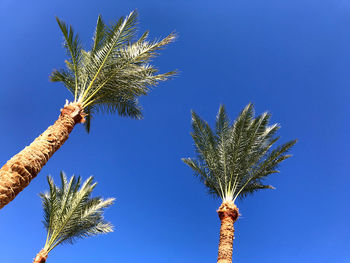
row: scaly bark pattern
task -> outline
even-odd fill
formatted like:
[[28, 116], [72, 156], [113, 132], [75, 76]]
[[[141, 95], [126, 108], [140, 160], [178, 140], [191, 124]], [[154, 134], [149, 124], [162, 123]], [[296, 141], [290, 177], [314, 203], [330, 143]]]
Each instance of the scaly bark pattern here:
[[45, 263], [48, 256], [48, 252], [44, 251], [46, 250], [41, 250], [37, 255], [34, 260], [33, 263]]
[[76, 123], [84, 122], [84, 114], [82, 109], [79, 105], [73, 104], [69, 104], [62, 109], [58, 120], [43, 133], [33, 141], [30, 145], [26, 147], [20, 152], [11, 158], [0, 170], [0, 209], [2, 208], [14, 199], [31, 181], [40, 171], [50, 158], [64, 143], [68, 138]]
[[218, 253], [218, 258], [217, 263], [232, 263], [233, 246], [234, 232], [234, 222], [239, 218], [239, 212], [237, 207], [231, 202], [224, 202], [219, 208], [217, 212], [221, 221], [220, 236], [219, 248]]

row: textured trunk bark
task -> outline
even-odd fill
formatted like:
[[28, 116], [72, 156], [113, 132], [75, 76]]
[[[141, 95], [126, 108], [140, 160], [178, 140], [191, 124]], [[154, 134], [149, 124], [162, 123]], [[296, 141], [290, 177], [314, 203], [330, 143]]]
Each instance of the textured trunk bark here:
[[218, 252], [218, 256], [217, 263], [232, 263], [233, 246], [234, 232], [234, 223], [238, 218], [239, 214], [238, 209], [233, 203], [229, 202], [224, 202], [220, 207], [217, 212], [221, 221], [220, 235], [220, 239]]
[[33, 263], [45, 263], [48, 256], [48, 254], [45, 250], [41, 250], [37, 255], [34, 260]]
[[84, 113], [81, 107], [76, 104], [69, 104], [62, 109], [58, 120], [43, 133], [33, 141], [30, 145], [26, 147], [20, 152], [11, 158], [0, 170], [0, 209], [2, 208], [14, 199], [30, 182], [40, 171], [54, 153], [64, 144], [73, 128], [78, 123], [84, 122]]

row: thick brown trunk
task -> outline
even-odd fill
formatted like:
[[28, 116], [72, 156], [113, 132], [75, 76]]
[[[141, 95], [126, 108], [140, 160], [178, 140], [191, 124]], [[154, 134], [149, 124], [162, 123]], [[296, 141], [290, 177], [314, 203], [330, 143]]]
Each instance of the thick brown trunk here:
[[58, 120], [43, 133], [33, 141], [30, 145], [26, 147], [20, 152], [11, 158], [0, 170], [0, 209], [2, 208], [14, 199], [30, 182], [40, 171], [50, 158], [64, 143], [67, 140], [70, 133], [76, 124], [84, 121], [84, 114], [82, 108], [76, 104], [69, 104], [62, 109]]
[[48, 256], [48, 254], [45, 250], [41, 250], [37, 255], [34, 260], [33, 263], [45, 263]]
[[219, 208], [217, 212], [221, 221], [220, 236], [218, 255], [217, 263], [232, 263], [233, 244], [234, 234], [234, 223], [238, 218], [239, 214], [238, 209], [233, 202], [224, 202]]

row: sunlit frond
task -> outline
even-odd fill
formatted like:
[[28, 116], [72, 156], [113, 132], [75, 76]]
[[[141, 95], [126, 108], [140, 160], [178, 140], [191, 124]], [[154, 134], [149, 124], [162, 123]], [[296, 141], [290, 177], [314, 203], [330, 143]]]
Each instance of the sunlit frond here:
[[56, 18], [57, 22], [63, 34], [65, 40], [64, 42], [64, 46], [66, 49], [69, 57], [70, 57], [69, 61], [66, 61], [66, 62], [68, 69], [73, 73], [71, 73], [74, 77], [75, 82], [74, 95], [74, 99], [76, 99], [77, 95], [77, 90], [79, 86], [79, 77], [78, 79], [80, 68], [80, 62], [82, 55], [81, 56], [82, 47], [81, 42], [78, 35], [76, 33], [74, 36], [74, 32], [72, 27], [67, 25], [57, 17]]
[[278, 172], [277, 167], [284, 160], [291, 156], [286, 154], [296, 142], [296, 140], [286, 143], [273, 149], [272, 148], [279, 138], [275, 136], [279, 128], [278, 124], [268, 125], [271, 115], [266, 112], [259, 116], [254, 117], [254, 108], [252, 104], [248, 104], [233, 123], [231, 125], [223, 104], [219, 109], [216, 119], [215, 133], [210, 127], [207, 122], [203, 121], [196, 113], [192, 112], [192, 137], [194, 141], [196, 153], [196, 158], [186, 158], [182, 159], [194, 172], [201, 180], [212, 194], [220, 197], [225, 201], [234, 201], [238, 198], [243, 198], [249, 194], [261, 189], [272, 189], [272, 186], [263, 184], [262, 180], [272, 173]]
[[[80, 105], [88, 115], [91, 115], [99, 111], [105, 111], [138, 119], [142, 118], [142, 109], [138, 103], [138, 96], [147, 95], [151, 88], [168, 79], [176, 73], [175, 71], [159, 74], [157, 69], [151, 64], [152, 59], [159, 54], [157, 52], [170, 43], [174, 41], [176, 36], [173, 32], [169, 36], [157, 41], [147, 41], [148, 31], [142, 34], [140, 38], [136, 39], [137, 19], [137, 12], [133, 11], [127, 16], [120, 19], [115, 23], [108, 26], [103, 21], [101, 16], [98, 16], [96, 27], [93, 37], [93, 44], [90, 51], [83, 50], [80, 43], [78, 36], [74, 34], [72, 27], [68, 27], [65, 23], [58, 19], [57, 20], [65, 39], [65, 45], [71, 58], [66, 63], [67, 69], [54, 70], [51, 76], [51, 80], [62, 82], [74, 96], [74, 103]], [[87, 120], [86, 128], [89, 130], [91, 120], [91, 116]]]
[[114, 231], [112, 225], [104, 220], [103, 215], [104, 209], [111, 205], [115, 199], [111, 198], [105, 200], [99, 197], [92, 198], [91, 194], [96, 185], [93, 181], [93, 177], [89, 177], [85, 182], [82, 182], [81, 177], [76, 178], [74, 175], [68, 180], [64, 173], [61, 171], [61, 187], [56, 186], [52, 178], [48, 176], [49, 191], [41, 194], [42, 203], [44, 212], [44, 225], [47, 231], [47, 239], [44, 248], [45, 251], [49, 252], [58, 245], [65, 242], [71, 243], [78, 239]]

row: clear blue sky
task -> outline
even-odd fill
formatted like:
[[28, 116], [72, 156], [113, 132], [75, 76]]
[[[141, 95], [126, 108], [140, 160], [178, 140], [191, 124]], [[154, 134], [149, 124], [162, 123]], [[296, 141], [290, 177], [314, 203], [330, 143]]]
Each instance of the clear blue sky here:
[[350, 0], [287, 0], [155, 1], [81, 1], [22, 1], [0, 0], [1, 43], [0, 76], [1, 83], [0, 94], [0, 159], [3, 164], [54, 122], [69, 93], [59, 84], [49, 83], [48, 77], [52, 69], [63, 66], [65, 57], [61, 34], [54, 18], [55, 14], [74, 26], [88, 47], [91, 43], [91, 37], [99, 12], [107, 22], [114, 20], [136, 8], [140, 11], [140, 31], [150, 29], [152, 37], [165, 36], [175, 29], [180, 34], [177, 42], [169, 46], [155, 62], [162, 72], [179, 69], [181, 74], [173, 80], [162, 84], [141, 101], [144, 108], [144, 120], [138, 121], [107, 115], [97, 115], [92, 124], [91, 134], [86, 134], [82, 126], [76, 127], [67, 143], [57, 152], [27, 189], [0, 213], [0, 244], [1, 262], [30, 262], [45, 243], [41, 204], [38, 193], [47, 189], [46, 175], [51, 174], [58, 180], [59, 171], [63, 170], [69, 175], [76, 173], [86, 178], [93, 174], [99, 183], [95, 193], [107, 197], [116, 197], [116, 204], [107, 211], [106, 216], [116, 227], [113, 234], [78, 241], [75, 245], [64, 245], [53, 250], [47, 261], [51, 263], [60, 262], [211, 263], [216, 261], [220, 223], [216, 211], [220, 202], [207, 195], [204, 188], [181, 161], [181, 157], [193, 156], [193, 147], [190, 135], [190, 110], [194, 109], [197, 113], [212, 124], [220, 103], [225, 103], [232, 120], [249, 101], [255, 103], [257, 114], [269, 109], [273, 116], [273, 121], [281, 124], [281, 143], [298, 137], [299, 141], [292, 152], [294, 156], [280, 167], [281, 172], [268, 180], [277, 189], [262, 191], [238, 204], [242, 215], [236, 224], [236, 238], [234, 242], [234, 262], [259, 263], [291, 262], [308, 263], [350, 262], [349, 158], [350, 32]]

